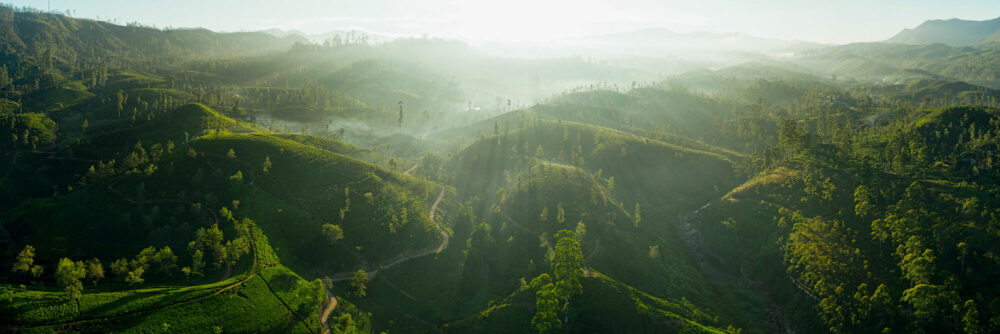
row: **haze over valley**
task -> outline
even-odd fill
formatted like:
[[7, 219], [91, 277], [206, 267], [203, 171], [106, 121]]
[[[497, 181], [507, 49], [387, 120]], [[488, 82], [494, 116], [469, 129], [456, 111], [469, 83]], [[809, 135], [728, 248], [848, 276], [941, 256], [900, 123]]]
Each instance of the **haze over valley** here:
[[1000, 5], [987, 1], [846, 2], [822, 4], [777, 0], [759, 2], [591, 1], [289, 1], [285, 3], [181, 0], [167, 4], [111, 0], [32, 2], [0, 5], [0, 332], [360, 333], [1000, 333], [1000, 71]]

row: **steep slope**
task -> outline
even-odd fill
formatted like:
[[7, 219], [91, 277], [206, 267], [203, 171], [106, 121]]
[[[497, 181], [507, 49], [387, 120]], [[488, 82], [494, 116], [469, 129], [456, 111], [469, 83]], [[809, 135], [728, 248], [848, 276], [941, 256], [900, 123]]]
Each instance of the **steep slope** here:
[[[496, 137], [483, 138], [456, 155], [446, 166], [460, 195], [474, 198], [466, 205], [486, 216], [489, 226], [473, 224], [459, 294], [473, 300], [503, 293], [520, 277], [533, 277], [547, 261], [546, 247], [554, 242], [549, 239], [561, 229], [582, 229], [580, 240], [589, 266], [634, 288], [668, 300], [691, 300], [701, 312], [731, 314], [727, 305], [746, 305], [755, 301], [723, 282], [712, 281], [725, 276], [708, 276], [700, 270], [698, 262], [686, 247], [673, 219], [682, 208], [691, 208], [736, 184], [731, 160], [722, 155], [678, 146], [602, 127], [562, 121], [530, 121], [524, 127]], [[719, 321], [739, 327], [765, 328], [770, 325], [735, 315]], [[497, 254], [485, 259], [481, 254]]]
[[885, 85], [880, 84], [860, 85], [854, 88], [860, 91], [864, 90], [891, 98], [919, 103], [932, 102], [937, 103], [945, 100], [963, 103], [985, 103], [996, 97], [1000, 96], [1000, 90], [971, 84], [960, 81], [947, 81], [928, 78], [920, 78], [907, 81], [901, 84]]
[[929, 20], [912, 29], [905, 29], [887, 40], [886, 42], [910, 44], [928, 44], [941, 43], [952, 46], [963, 46], [972, 44], [998, 32], [1000, 28], [1000, 18], [990, 20], [975, 21], [955, 19], [943, 20]]
[[[997, 78], [996, 64], [1000, 63], [1000, 49], [992, 48], [962, 47], [952, 47], [942, 44], [917, 45], [911, 44], [879, 43], [855, 43], [846, 45], [808, 51], [799, 54], [794, 62], [827, 75], [836, 75], [843, 78], [852, 78], [865, 81], [898, 81], [900, 71], [921, 70], [920, 77], [944, 80], [958, 80], [994, 88], [1000, 87], [1000, 82]], [[914, 79], [913, 75], [906, 75], [901, 79]]]
[[606, 128], [578, 123], [555, 121], [540, 121], [504, 135], [479, 141], [462, 152], [450, 163], [456, 176], [454, 182], [460, 190], [475, 193], [486, 191], [491, 192], [518, 174], [522, 174], [535, 158], [582, 167], [594, 173], [602, 169], [603, 177], [614, 176], [616, 188], [626, 190], [619, 193], [625, 202], [647, 201], [651, 208], [666, 205], [694, 205], [705, 194], [736, 184], [729, 158], [720, 154], [683, 147]]
[[[696, 262], [675, 233], [672, 221], [642, 220], [633, 212], [626, 211], [608, 188], [593, 175], [575, 167], [547, 162], [536, 162], [529, 172], [500, 194], [500, 199], [492, 203], [485, 222], [475, 226], [469, 237], [457, 293], [468, 300], [471, 307], [479, 307], [486, 297], [508, 294], [511, 286], [517, 286], [519, 278], [532, 277], [548, 271], [556, 241], [552, 237], [561, 229], [575, 230], [582, 249], [587, 275], [596, 278], [585, 281], [583, 294], [572, 301], [567, 316], [574, 331], [608, 330], [613, 327], [630, 328], [634, 330], [674, 330], [691, 326], [739, 327], [760, 329], [768, 327], [756, 314], [735, 312], [729, 307], [743, 307], [757, 302], [721, 281], [716, 281], [700, 272]], [[491, 332], [516, 332], [527, 326], [532, 315], [533, 293], [524, 285], [496, 305], [491, 304], [478, 314], [464, 315], [462, 319], [448, 324], [445, 329], [457, 331], [480, 330]], [[618, 316], [599, 320], [591, 315], [610, 311]]]
[[17, 10], [6, 5], [0, 8], [0, 31], [4, 31], [4, 38], [0, 39], [0, 49], [6, 54], [15, 54], [40, 58], [49, 46], [59, 45], [47, 52], [56, 59], [57, 66], [72, 59], [114, 59], [125, 62], [134, 62], [142, 58], [154, 58], [169, 62], [192, 59], [232, 56], [286, 48], [297, 42], [305, 42], [304, 38], [293, 36], [279, 38], [261, 32], [217, 33], [202, 29], [166, 30], [137, 26], [124, 26], [86, 19], [78, 19], [56, 14]]
[[77, 302], [66, 299], [63, 291], [50, 288], [0, 285], [0, 292], [8, 299], [0, 308], [0, 318], [5, 322], [0, 328], [7, 331], [32, 333], [36, 332], [69, 331], [88, 333], [102, 333], [110, 330], [128, 332], [174, 331], [194, 332], [217, 331], [251, 332], [316, 333], [320, 325], [315, 310], [320, 306], [322, 289], [318, 281], [309, 283], [279, 263], [266, 238], [257, 226], [251, 223], [248, 227], [250, 232], [252, 264], [242, 273], [214, 282], [179, 287], [173, 285], [144, 287], [132, 290], [86, 289]]
[[974, 44], [975, 46], [988, 47], [995, 47], [1000, 46], [1000, 29], [998, 31], [978, 41]]
[[[3, 275], [33, 283], [33, 288], [0, 287], [14, 302], [0, 310], [7, 329], [55, 330], [84, 328], [83, 332], [112, 330], [203, 330], [215, 325], [231, 331], [317, 332], [317, 308], [324, 299], [319, 281], [308, 282], [287, 267], [310, 276], [324, 276], [388, 261], [440, 244], [441, 233], [427, 215], [428, 202], [442, 187], [390, 171], [343, 154], [380, 160], [384, 157], [341, 142], [304, 136], [229, 132], [252, 131], [260, 128], [225, 117], [201, 105], [191, 104], [130, 127], [102, 134], [73, 147], [77, 152], [102, 157], [65, 193], [33, 201], [4, 213], [1, 261], [7, 262], [28, 244], [38, 248], [34, 262], [51, 274], [59, 258], [82, 259], [99, 258], [109, 265], [114, 258], [127, 259], [149, 245], [178, 254], [169, 269], [151, 266], [140, 283], [128, 282], [134, 293], [122, 290], [129, 277], [117, 272], [97, 289], [86, 288], [78, 305], [64, 298], [64, 293], [37, 285], [51, 283], [50, 274], [35, 279], [9, 273]], [[194, 244], [212, 226], [219, 227], [220, 248], [205, 250], [208, 266], [189, 276], [176, 271], [181, 266], [197, 268]], [[240, 261], [239, 248], [247, 243], [254, 259]], [[153, 260], [137, 257], [132, 267]], [[253, 218], [257, 223], [247, 220], [238, 221], [232, 216]]]
[[0, 134], [5, 140], [0, 143], [0, 147], [6, 151], [11, 152], [17, 150], [36, 150], [40, 148], [49, 146], [55, 139], [55, 133], [57, 126], [47, 115], [39, 113], [22, 113], [18, 114], [10, 113], [0, 113]]
[[[134, 253], [149, 244], [169, 245], [174, 249], [184, 249], [194, 230], [212, 220], [204, 211], [187, 207], [195, 203], [208, 207], [211, 214], [221, 206], [259, 220], [285, 260], [297, 270], [313, 274], [338, 272], [352, 268], [360, 260], [378, 262], [412, 250], [437, 244], [438, 232], [426, 215], [424, 202], [437, 187], [337, 153], [262, 134], [224, 134], [205, 137], [174, 149], [161, 151], [162, 158], [138, 146], [120, 163], [101, 163], [87, 175], [86, 186], [64, 195], [32, 203], [14, 212], [4, 227], [15, 240], [26, 240], [40, 249], [39, 256], [50, 261], [61, 255], [94, 256], [106, 259]], [[321, 232], [323, 223], [341, 226], [344, 241], [331, 243]], [[111, 212], [120, 212], [114, 216], [92, 211], [91, 207], [102, 207]], [[152, 202], [145, 206], [137, 206], [129, 202], [129, 198]], [[318, 254], [326, 254], [323, 260], [305, 262]], [[226, 157], [231, 149], [235, 157]], [[265, 161], [272, 163], [265, 171]]]
[[[228, 134], [220, 136], [208, 135], [191, 144], [204, 161], [177, 166], [178, 170], [212, 172], [229, 177], [239, 170], [245, 178], [242, 185], [233, 186], [232, 193], [243, 205], [249, 207], [262, 222], [262, 226], [276, 244], [279, 252], [293, 268], [317, 274], [339, 272], [356, 268], [357, 255], [366, 262], [377, 263], [409, 251], [436, 245], [439, 234], [427, 215], [425, 201], [432, 201], [439, 188], [428, 182], [417, 180], [344, 155], [265, 134]], [[340, 225], [344, 240], [332, 243], [321, 233], [323, 224]], [[236, 154], [236, 159], [225, 158], [230, 149]], [[267, 160], [272, 163], [267, 172], [262, 171]], [[328, 254], [317, 260], [316, 254]]]
[[[713, 322], [705, 314], [688, 304], [673, 303], [642, 292], [621, 283], [595, 273], [593, 277], [583, 278], [583, 293], [573, 307], [579, 311], [572, 315], [572, 326], [566, 329], [571, 332], [685, 333], [724, 333], [726, 329], [704, 324]], [[444, 327], [445, 333], [518, 333], [531, 326], [531, 321], [535, 310], [529, 306], [535, 302], [534, 291], [524, 287], [489, 308], [467, 318], [448, 323]], [[736, 330], [732, 326], [728, 330]]]
[[0, 188], [0, 208], [13, 207], [25, 198], [46, 196], [51, 194], [50, 190], [56, 184], [42, 168], [49, 163], [40, 160], [39, 154], [34, 153], [39, 150], [49, 148], [56, 139], [56, 132], [58, 125], [44, 114], [36, 113], [25, 113], [17, 114], [0, 112], [0, 136], [6, 140], [0, 141]]
[[992, 251], [1000, 225], [996, 221], [996, 173], [991, 166], [996, 154], [995, 130], [989, 126], [999, 119], [995, 109], [967, 106], [935, 110], [887, 136], [868, 138], [859, 146], [892, 153], [882, 158], [894, 162], [894, 168], [875, 168], [869, 165], [872, 158], [863, 153], [861, 160], [830, 160], [810, 149], [746, 183], [695, 214], [695, 232], [704, 239], [719, 263], [752, 278], [786, 314], [797, 331], [840, 330], [880, 331], [889, 328], [904, 328], [908, 331], [945, 332], [957, 330], [951, 324], [964, 319], [975, 328], [993, 328], [997, 325], [974, 313], [982, 306], [997, 303], [993, 286], [969, 272], [968, 266], [976, 266], [979, 273], [994, 272], [997, 260]]
[[124, 151], [139, 142], [151, 145], [157, 143], [163, 144], [168, 141], [179, 143], [187, 141], [208, 132], [225, 131], [241, 133], [262, 130], [261, 126], [251, 123], [241, 122], [222, 115], [208, 107], [197, 103], [182, 106], [174, 110], [160, 114], [153, 119], [136, 121], [124, 126], [117, 126], [114, 130], [89, 135], [71, 147], [74, 153], [79, 156], [95, 158], [108, 156], [112, 154]]
[[290, 134], [273, 134], [272, 136], [297, 142], [350, 157], [386, 168], [390, 168], [392, 163], [396, 163], [394, 159], [370, 150], [355, 146], [346, 142], [336, 140], [324, 137]]
[[598, 89], [570, 92], [554, 97], [547, 103], [505, 113], [489, 119], [431, 134], [425, 140], [454, 144], [456, 138], [463, 140], [475, 140], [476, 136], [493, 135], [524, 127], [538, 121], [567, 121], [614, 129], [640, 136], [653, 137], [675, 145], [717, 153], [735, 158], [740, 155], [725, 148], [741, 146], [734, 134], [721, 131], [719, 120], [730, 116], [740, 106], [735, 101], [716, 99], [678, 87], [654, 87], [635, 88], [625, 92], [606, 89]]

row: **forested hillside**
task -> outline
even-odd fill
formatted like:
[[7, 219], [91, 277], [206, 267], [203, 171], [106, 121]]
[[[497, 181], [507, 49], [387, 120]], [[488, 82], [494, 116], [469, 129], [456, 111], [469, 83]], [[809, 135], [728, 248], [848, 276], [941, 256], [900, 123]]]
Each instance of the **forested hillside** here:
[[[1000, 89], [992, 44], [968, 42], [967, 30], [928, 23], [888, 42], [833, 46], [793, 43], [796, 54], [776, 56], [753, 51], [706, 54], [695, 60], [590, 56], [523, 58], [490, 55], [482, 45], [429, 37], [372, 40], [354, 31], [313, 44], [297, 34], [170, 29], [112, 23], [6, 5], [0, 6], [0, 302], [0, 332], [522, 333], [990, 333], [1000, 331], [1000, 257]], [[744, 35], [705, 35], [709, 42]], [[924, 43], [941, 37], [952, 45]]]

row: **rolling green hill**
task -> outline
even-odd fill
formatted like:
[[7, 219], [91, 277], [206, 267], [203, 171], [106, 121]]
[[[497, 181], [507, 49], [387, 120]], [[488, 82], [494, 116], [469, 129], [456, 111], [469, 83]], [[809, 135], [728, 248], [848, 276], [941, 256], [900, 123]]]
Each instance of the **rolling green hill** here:
[[[1000, 241], [1000, 49], [992, 42], [998, 22], [930, 21], [884, 42], [829, 46], [787, 41], [779, 54], [764, 54], [741, 34], [687, 34], [685, 45], [725, 39], [728, 51], [618, 48], [642, 39], [677, 35], [657, 29], [548, 43], [474, 44], [425, 36], [372, 41], [368, 32], [338, 31], [319, 43], [306, 43], [302, 33], [226, 32], [116, 24], [0, 4], [0, 332], [367, 333], [991, 333], [1000, 331]], [[393, 23], [362, 20], [365, 27]]]
[[885, 85], [874, 85], [858, 87], [858, 89], [866, 90], [890, 98], [908, 101], [915, 103], [939, 103], [944, 100], [949, 100], [961, 103], [980, 103], [994, 99], [1000, 96], [1000, 90], [971, 84], [959, 81], [947, 81], [928, 78], [920, 78], [907, 81], [903, 84]]
[[[438, 243], [439, 232], [427, 218], [425, 201], [437, 187], [333, 151], [376, 159], [377, 155], [344, 143], [292, 135], [244, 134], [229, 132], [255, 130], [255, 126], [236, 122], [200, 105], [188, 105], [148, 122], [114, 133], [123, 143], [134, 140], [156, 143], [152, 146], [137, 145], [120, 154], [121, 164], [112, 161], [88, 172], [79, 189], [49, 199], [39, 200], [15, 210], [2, 227], [14, 239], [38, 247], [37, 262], [50, 271], [59, 257], [113, 259], [134, 254], [147, 245], [173, 248], [185, 265], [192, 254], [187, 243], [196, 235], [195, 230], [214, 225], [227, 212], [252, 217], [261, 223], [253, 224], [256, 252], [267, 251], [254, 257], [253, 264], [245, 261], [209, 270], [206, 274], [219, 275], [226, 271], [223, 281], [212, 283], [207, 278], [195, 280], [198, 284], [182, 288], [179, 274], [147, 274], [145, 286], [131, 293], [105, 284], [95, 290], [85, 289], [78, 310], [56, 290], [7, 287], [6, 294], [19, 301], [1, 313], [11, 317], [29, 311], [34, 312], [12, 319], [11, 327], [43, 330], [99, 324], [98, 328], [137, 331], [167, 328], [182, 330], [215, 326], [236, 331], [317, 332], [316, 310], [324, 298], [316, 297], [319, 283], [311, 284], [283, 266], [287, 264], [315, 276], [350, 270], [369, 261], [379, 262]], [[322, 224], [341, 226], [342, 241], [332, 242], [322, 233]], [[199, 133], [207, 127], [224, 129], [184, 143], [185, 131]], [[222, 226], [224, 239], [237, 238], [240, 226]], [[105, 141], [99, 146], [111, 153], [122, 146]], [[323, 253], [328, 262], [305, 261]], [[101, 207], [121, 214], [110, 215], [92, 208]], [[186, 318], [185, 314], [205, 314], [197, 320]], [[241, 296], [239, 302], [228, 301], [236, 292]], [[161, 142], [176, 138], [176, 147]], [[230, 276], [229, 271], [247, 271], [242, 275]], [[273, 312], [275, 307], [286, 309], [285, 313]], [[223, 312], [209, 314], [208, 309], [219, 309]], [[215, 212], [222, 206], [232, 211]], [[177, 318], [191, 321], [179, 324]], [[254, 315], [266, 310], [267, 316]]]
[[525, 170], [534, 158], [579, 166], [592, 172], [603, 171], [603, 176], [613, 176], [621, 197], [627, 204], [639, 201], [661, 205], [694, 205], [707, 194], [724, 189], [736, 182], [732, 172], [732, 161], [722, 155], [679, 146], [596, 126], [567, 122], [542, 121], [502, 136], [481, 140], [460, 153], [452, 163], [456, 177], [454, 183], [469, 191], [492, 191]]
[[20, 54], [40, 57], [47, 46], [59, 45], [51, 55], [56, 58], [55, 63], [59, 64], [71, 58], [112, 59], [129, 62], [141, 57], [157, 58], [164, 62], [195, 58], [221, 57], [286, 48], [302, 40], [295, 37], [278, 38], [264, 33], [217, 33], [202, 29], [164, 30], [139, 26], [119, 26], [111, 23], [31, 11], [15, 10], [7, 5], [0, 9], [0, 28], [7, 34], [0, 42], [0, 48], [7, 54]]
[[[905, 328], [910, 331], [950, 331], [949, 323], [961, 318], [977, 323], [982, 320], [968, 313], [970, 307], [994, 303], [990, 287], [967, 271], [966, 262], [990, 267], [995, 261], [989, 240], [997, 228], [992, 208], [995, 173], [989, 169], [997, 144], [990, 129], [971, 136], [969, 131], [996, 123], [995, 109], [965, 106], [932, 110], [891, 136], [868, 138], [864, 146], [880, 147], [881, 157], [866, 150], [861, 160], [832, 161], [813, 151], [806, 151], [757, 177], [714, 202], [698, 215], [698, 233], [706, 239], [718, 261], [756, 279], [783, 306], [803, 331], [820, 326], [831, 330]], [[886, 161], [891, 168], [873, 168], [874, 161]], [[945, 260], [961, 257], [961, 264]], [[816, 313], [795, 311], [816, 308]], [[922, 298], [937, 298], [932, 303]], [[917, 272], [917, 262], [924, 266]]]
[[0, 292], [8, 302], [0, 308], [0, 315], [4, 320], [3, 329], [17, 332], [38, 333], [55, 331], [100, 332], [115, 330], [126, 332], [172, 331], [201, 332], [221, 331], [242, 332], [276, 332], [315, 333], [319, 327], [316, 311], [321, 301], [317, 295], [319, 286], [311, 285], [296, 274], [281, 266], [259, 228], [251, 224], [253, 245], [252, 262], [246, 272], [216, 282], [186, 286], [168, 285], [116, 291], [107, 288], [85, 291], [76, 303], [67, 300], [61, 290], [47, 288], [28, 288], [6, 285], [0, 287]]
[[856, 43], [846, 45], [808, 51], [803, 53], [795, 62], [804, 66], [828, 75], [835, 74], [841, 77], [847, 77], [862, 81], [880, 81], [887, 77], [894, 76], [899, 70], [921, 70], [932, 75], [933, 79], [950, 80], [959, 80], [974, 84], [995, 88], [1000, 87], [1000, 83], [996, 79], [994, 64], [1000, 59], [998, 49], [967, 47], [951, 47], [941, 44], [917, 45], [882, 43]]
[[[418, 180], [333, 152], [264, 134], [229, 134], [218, 137], [208, 135], [193, 142], [192, 147], [205, 157], [206, 162], [222, 169], [222, 175], [230, 176], [237, 171], [243, 172], [245, 185], [232, 189], [242, 205], [249, 206], [264, 223], [263, 227], [278, 246], [280, 254], [291, 263], [298, 263], [317, 254], [329, 254], [329, 261], [310, 261], [310, 269], [331, 268], [330, 273], [354, 268], [355, 254], [367, 261], [380, 262], [410, 250], [424, 248], [437, 242], [438, 232], [426, 216], [425, 201], [430, 201], [436, 189], [431, 183]], [[343, 228], [344, 242], [330, 244], [320, 232], [323, 224], [339, 225]], [[212, 166], [199, 163], [183, 169], [191, 171], [201, 167], [207, 174]], [[263, 162], [268, 159], [272, 162], [269, 172], [263, 172]], [[227, 150], [233, 150], [238, 158], [226, 160]]]
[[39, 167], [46, 163], [33, 163], [39, 161], [37, 151], [50, 148], [57, 138], [56, 133], [58, 126], [55, 122], [44, 114], [36, 113], [0, 113], [0, 134], [5, 140], [0, 141], [0, 171], [0, 207], [14, 207], [25, 198], [29, 197], [49, 195], [52, 188], [56, 184], [44, 173], [40, 173]]
[[[584, 278], [583, 283], [584, 292], [574, 306], [574, 326], [565, 330], [573, 332], [673, 332], [696, 333], [723, 333], [721, 329], [705, 325], [699, 321], [711, 322], [711, 319], [697, 319], [706, 315], [688, 305], [673, 303], [654, 297], [603, 276], [592, 278]], [[445, 332], [454, 333], [476, 332], [481, 333], [514, 333], [531, 326], [531, 320], [534, 313], [532, 291], [526, 287], [513, 293], [495, 305], [475, 315], [444, 325]]]
[[[461, 290], [477, 299], [486, 294], [499, 294], [519, 277], [533, 276], [532, 267], [546, 262], [545, 241], [560, 229], [573, 229], [582, 224], [587, 231], [580, 241], [589, 266], [646, 292], [672, 300], [691, 299], [701, 311], [729, 313], [727, 303], [715, 303], [727, 299], [730, 305], [754, 303], [753, 298], [699, 277], [696, 260], [692, 258], [675, 226], [674, 216], [683, 208], [693, 207], [736, 184], [731, 160], [723, 155], [686, 148], [601, 127], [561, 121], [536, 121], [506, 134], [481, 139], [458, 154], [445, 166], [462, 196], [474, 196], [487, 202], [490, 230], [476, 227], [472, 234], [461, 286], [477, 286], [473, 283], [488, 279], [485, 290]], [[761, 328], [769, 325], [735, 315], [723, 321], [743, 327]], [[476, 234], [492, 233], [486, 240], [496, 240], [495, 245], [471, 246], [483, 241]], [[492, 260], [472, 257], [473, 251], [497, 254]], [[644, 217], [672, 217], [647, 220], [638, 217], [640, 205]], [[657, 281], [672, 282], [665, 285], [648, 283]], [[633, 260], [620, 262], [621, 255]]]
[[31, 150], [46, 146], [52, 143], [55, 136], [56, 124], [44, 114], [36, 113], [24, 113], [20, 114], [8, 113], [0, 113], [0, 125], [3, 129], [1, 135], [6, 139], [0, 144], [0, 148], [7, 150]]
[[[576, 167], [537, 160], [531, 170], [517, 179], [516, 183], [498, 195], [500, 199], [490, 204], [487, 222], [473, 228], [468, 243], [457, 294], [473, 301], [509, 294], [520, 278], [531, 277], [546, 272], [555, 242], [552, 238], [560, 229], [576, 230], [586, 266], [600, 272], [602, 278], [585, 281], [583, 294], [572, 301], [567, 315], [575, 327], [570, 331], [607, 330], [618, 327], [636, 330], [676, 330], [690, 326], [703, 328], [696, 323], [725, 327], [731, 325], [758, 331], [768, 327], [755, 314], [735, 311], [760, 302], [755, 298], [730, 286], [726, 282], [703, 276], [676, 230], [673, 220], [643, 220], [629, 207], [627, 211], [602, 181]], [[531, 320], [532, 291], [523, 286], [496, 304], [490, 303], [479, 314], [463, 315], [462, 319], [448, 324], [445, 329], [458, 331], [516, 332]], [[593, 314], [615, 312], [618, 316], [597, 321]], [[483, 307], [472, 301], [470, 306]], [[620, 261], [623, 256], [630, 261]]]
[[124, 151], [137, 142], [143, 142], [148, 144], [169, 142], [182, 143], [192, 139], [204, 133], [216, 131], [244, 132], [259, 131], [263, 128], [253, 123], [241, 122], [221, 115], [215, 111], [200, 104], [189, 104], [168, 112], [160, 114], [149, 120], [133, 122], [133, 126], [120, 126], [110, 131], [97, 133], [89, 136], [73, 147], [74, 154], [87, 157], [105, 157]]

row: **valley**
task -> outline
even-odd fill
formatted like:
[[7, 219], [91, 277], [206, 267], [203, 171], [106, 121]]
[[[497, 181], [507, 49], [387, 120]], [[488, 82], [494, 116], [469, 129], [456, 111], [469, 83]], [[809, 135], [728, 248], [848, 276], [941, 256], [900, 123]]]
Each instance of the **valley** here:
[[278, 30], [231, 32], [125, 24], [0, 4], [0, 292], [0, 332], [347, 333], [988, 333], [1000, 330], [1000, 248], [1000, 83], [997, 21], [933, 20], [879, 42], [830, 44], [760, 38], [741, 33], [680, 33], [654, 28], [541, 43], [472, 43], [437, 36], [399, 37], [356, 31], [315, 34]]

